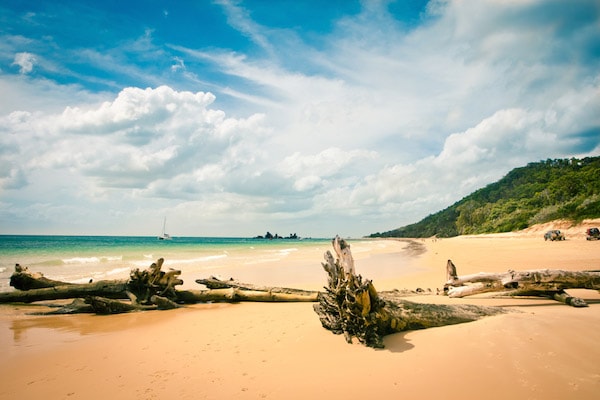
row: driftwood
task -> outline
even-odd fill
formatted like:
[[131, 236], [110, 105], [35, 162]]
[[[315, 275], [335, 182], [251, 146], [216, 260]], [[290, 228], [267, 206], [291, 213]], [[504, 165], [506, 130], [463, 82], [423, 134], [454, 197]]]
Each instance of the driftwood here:
[[313, 291], [291, 288], [262, 286], [240, 282], [231, 278], [227, 280], [222, 280], [216, 277], [212, 276], [206, 279], [196, 279], [196, 283], [205, 285], [209, 289], [216, 289], [237, 288], [243, 290], [258, 291], [276, 293], [281, 293], [304, 296], [310, 296], [314, 297], [316, 302], [317, 291]]
[[540, 270], [515, 271], [511, 270], [505, 273], [480, 273], [459, 277], [453, 262], [448, 260], [446, 269], [447, 275], [447, 281], [444, 287], [444, 292], [450, 297], [461, 297], [490, 292], [500, 292], [507, 296], [521, 296], [550, 298], [575, 307], [587, 307], [587, 303], [581, 298], [571, 296], [564, 290], [571, 289], [587, 289], [600, 290], [600, 271], [596, 270], [590, 271], [571, 271], [544, 269]]
[[183, 280], [178, 278], [182, 271], [172, 269], [167, 272], [162, 271], [162, 267], [164, 262], [164, 258], [159, 258], [156, 263], [151, 264], [149, 268], [145, 270], [135, 269], [130, 273], [130, 278], [127, 283], [128, 295], [132, 302], [146, 305], [153, 304], [152, 300], [154, 296], [164, 297], [173, 301], [178, 301], [177, 292], [175, 286], [183, 284]]
[[183, 304], [190, 304], [206, 302], [317, 302], [317, 292], [298, 289], [274, 287], [264, 287], [241, 283], [235, 280], [221, 281], [214, 277], [197, 280], [210, 288], [206, 290], [177, 290], [176, 287], [184, 282], [179, 278], [181, 271], [177, 270], [161, 271], [165, 260], [161, 258], [144, 270], [136, 269], [131, 271], [129, 279], [91, 282], [86, 284], [77, 284], [52, 280], [45, 277], [40, 273], [32, 273], [28, 269], [17, 264], [15, 271], [11, 277], [11, 285], [19, 290], [0, 293], [0, 303], [27, 303], [67, 299], [75, 299], [72, 303], [64, 305], [44, 314], [62, 314], [85, 313], [111, 314], [126, 312], [176, 308]]
[[316, 302], [317, 295], [309, 295], [282, 293], [268, 291], [248, 290], [237, 288], [225, 288], [222, 289], [178, 291], [178, 297], [182, 302], [187, 303], [220, 302], [310, 302]]
[[396, 332], [442, 326], [473, 321], [485, 316], [498, 314], [505, 311], [499, 308], [468, 305], [453, 305], [421, 304], [395, 298], [379, 295], [371, 280], [364, 279], [355, 273], [350, 247], [343, 239], [336, 237], [332, 243], [337, 256], [337, 260], [328, 250], [325, 254], [325, 261], [322, 265], [328, 275], [328, 284], [324, 293], [319, 293], [318, 303], [313, 306], [320, 319], [322, 326], [336, 334], [343, 334], [350, 344], [355, 336], [361, 343], [371, 347], [383, 348], [383, 336]]
[[23, 302], [27, 303], [41, 301], [75, 298], [102, 297], [110, 299], [129, 299], [133, 304], [146, 305], [154, 304], [152, 300], [155, 296], [173, 301], [177, 300], [175, 286], [184, 283], [178, 277], [182, 271], [172, 270], [165, 272], [161, 270], [164, 261], [161, 257], [146, 270], [135, 269], [131, 271], [129, 280], [106, 280], [81, 284], [77, 284], [52, 280], [45, 277], [40, 273], [32, 273], [28, 269], [17, 264], [10, 281], [12, 286], [19, 290], [11, 292], [0, 293], [0, 302]]
[[72, 284], [49, 279], [45, 277], [39, 272], [35, 273], [31, 272], [26, 266], [22, 266], [19, 264], [15, 264], [15, 273], [12, 274], [10, 280], [10, 286], [20, 290], [26, 290], [46, 288], [58, 286], [63, 286], [72, 285]]
[[65, 284], [61, 281], [61, 285], [47, 288], [26, 290], [17, 290], [10, 292], [4, 292], [0, 293], [0, 303], [29, 303], [41, 301], [66, 299], [75, 298], [84, 298], [88, 296], [100, 296], [115, 299], [127, 299], [127, 281], [100, 281], [89, 284]]

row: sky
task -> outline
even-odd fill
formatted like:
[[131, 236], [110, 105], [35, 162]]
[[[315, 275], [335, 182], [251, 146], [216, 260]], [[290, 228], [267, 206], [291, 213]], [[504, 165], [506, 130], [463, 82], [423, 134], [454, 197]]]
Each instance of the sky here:
[[306, 237], [358, 237], [407, 225], [445, 208], [474, 191], [500, 179], [512, 169], [545, 159], [600, 156], [600, 3], [596, 0], [400, 0], [396, 1], [308, 0], [221, 0], [35, 1], [5, 0], [0, 3], [0, 234], [158, 235], [165, 219], [172, 236], [252, 236], [273, 233]]

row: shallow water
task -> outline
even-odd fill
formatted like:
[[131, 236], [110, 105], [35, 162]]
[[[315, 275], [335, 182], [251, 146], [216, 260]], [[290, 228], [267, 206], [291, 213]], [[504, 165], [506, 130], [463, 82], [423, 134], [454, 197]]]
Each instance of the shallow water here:
[[[226, 279], [231, 277], [251, 283], [267, 285], [308, 285], [314, 288], [321, 288], [325, 278], [321, 265], [325, 251], [332, 250], [330, 239], [308, 239], [296, 240], [288, 239], [270, 240], [247, 238], [216, 238], [178, 237], [166, 242], [153, 237], [85, 236], [40, 236], [0, 235], [0, 291], [13, 290], [9, 285], [10, 276], [14, 271], [14, 265], [18, 263], [28, 267], [31, 272], [40, 272], [50, 279], [79, 283], [109, 279], [126, 279], [133, 268], [145, 269], [160, 256], [165, 259], [164, 270], [171, 268], [180, 270], [184, 283], [180, 288], [200, 288], [194, 280], [214, 275]], [[369, 258], [384, 254], [388, 257], [375, 264], [377, 268], [366, 271], [368, 277], [402, 273], [397, 266], [402, 258], [409, 255], [402, 251], [406, 244], [392, 241], [357, 240], [350, 241], [355, 259]], [[393, 259], [389, 259], [390, 252], [394, 254]], [[359, 264], [357, 271], [362, 272]]]

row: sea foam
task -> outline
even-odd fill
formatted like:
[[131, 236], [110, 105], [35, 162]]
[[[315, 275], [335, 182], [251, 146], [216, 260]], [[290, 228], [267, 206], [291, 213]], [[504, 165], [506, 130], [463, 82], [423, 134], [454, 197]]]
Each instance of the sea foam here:
[[122, 256], [105, 256], [99, 257], [93, 256], [95, 257], [77, 257], [62, 259], [63, 264], [88, 264], [105, 262], [118, 261], [122, 261]]

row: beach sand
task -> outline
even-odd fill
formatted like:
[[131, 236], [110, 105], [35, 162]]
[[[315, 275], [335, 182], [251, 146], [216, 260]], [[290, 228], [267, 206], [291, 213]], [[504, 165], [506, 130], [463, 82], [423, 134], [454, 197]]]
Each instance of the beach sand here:
[[[257, 303], [196, 305], [176, 310], [113, 315], [30, 316], [31, 306], [0, 306], [0, 398], [7, 399], [288, 399], [440, 398], [445, 399], [597, 399], [600, 392], [600, 295], [592, 290], [571, 291], [589, 302], [590, 307], [578, 309], [545, 299], [493, 299], [477, 297], [456, 299], [433, 295], [410, 297], [412, 301], [450, 304], [465, 303], [504, 307], [511, 312], [469, 323], [386, 336], [384, 349], [377, 350], [345, 342], [344, 338], [323, 329], [310, 303]], [[378, 290], [398, 288], [441, 288], [444, 282], [446, 260], [453, 259], [459, 274], [547, 268], [575, 270], [600, 269], [600, 241], [585, 241], [585, 227], [560, 226], [567, 238], [566, 242], [545, 242], [542, 237], [547, 225], [516, 233], [414, 241], [425, 252], [417, 253], [398, 267], [399, 252], [407, 242], [372, 242], [376, 245], [355, 254], [357, 271], [369, 279], [378, 267], [402, 269], [397, 278], [386, 272], [373, 282]], [[303, 279], [302, 285], [311, 288], [319, 284]], [[311, 261], [320, 268], [320, 257]], [[302, 265], [301, 255], [293, 262]], [[600, 225], [598, 220], [587, 223]]]

